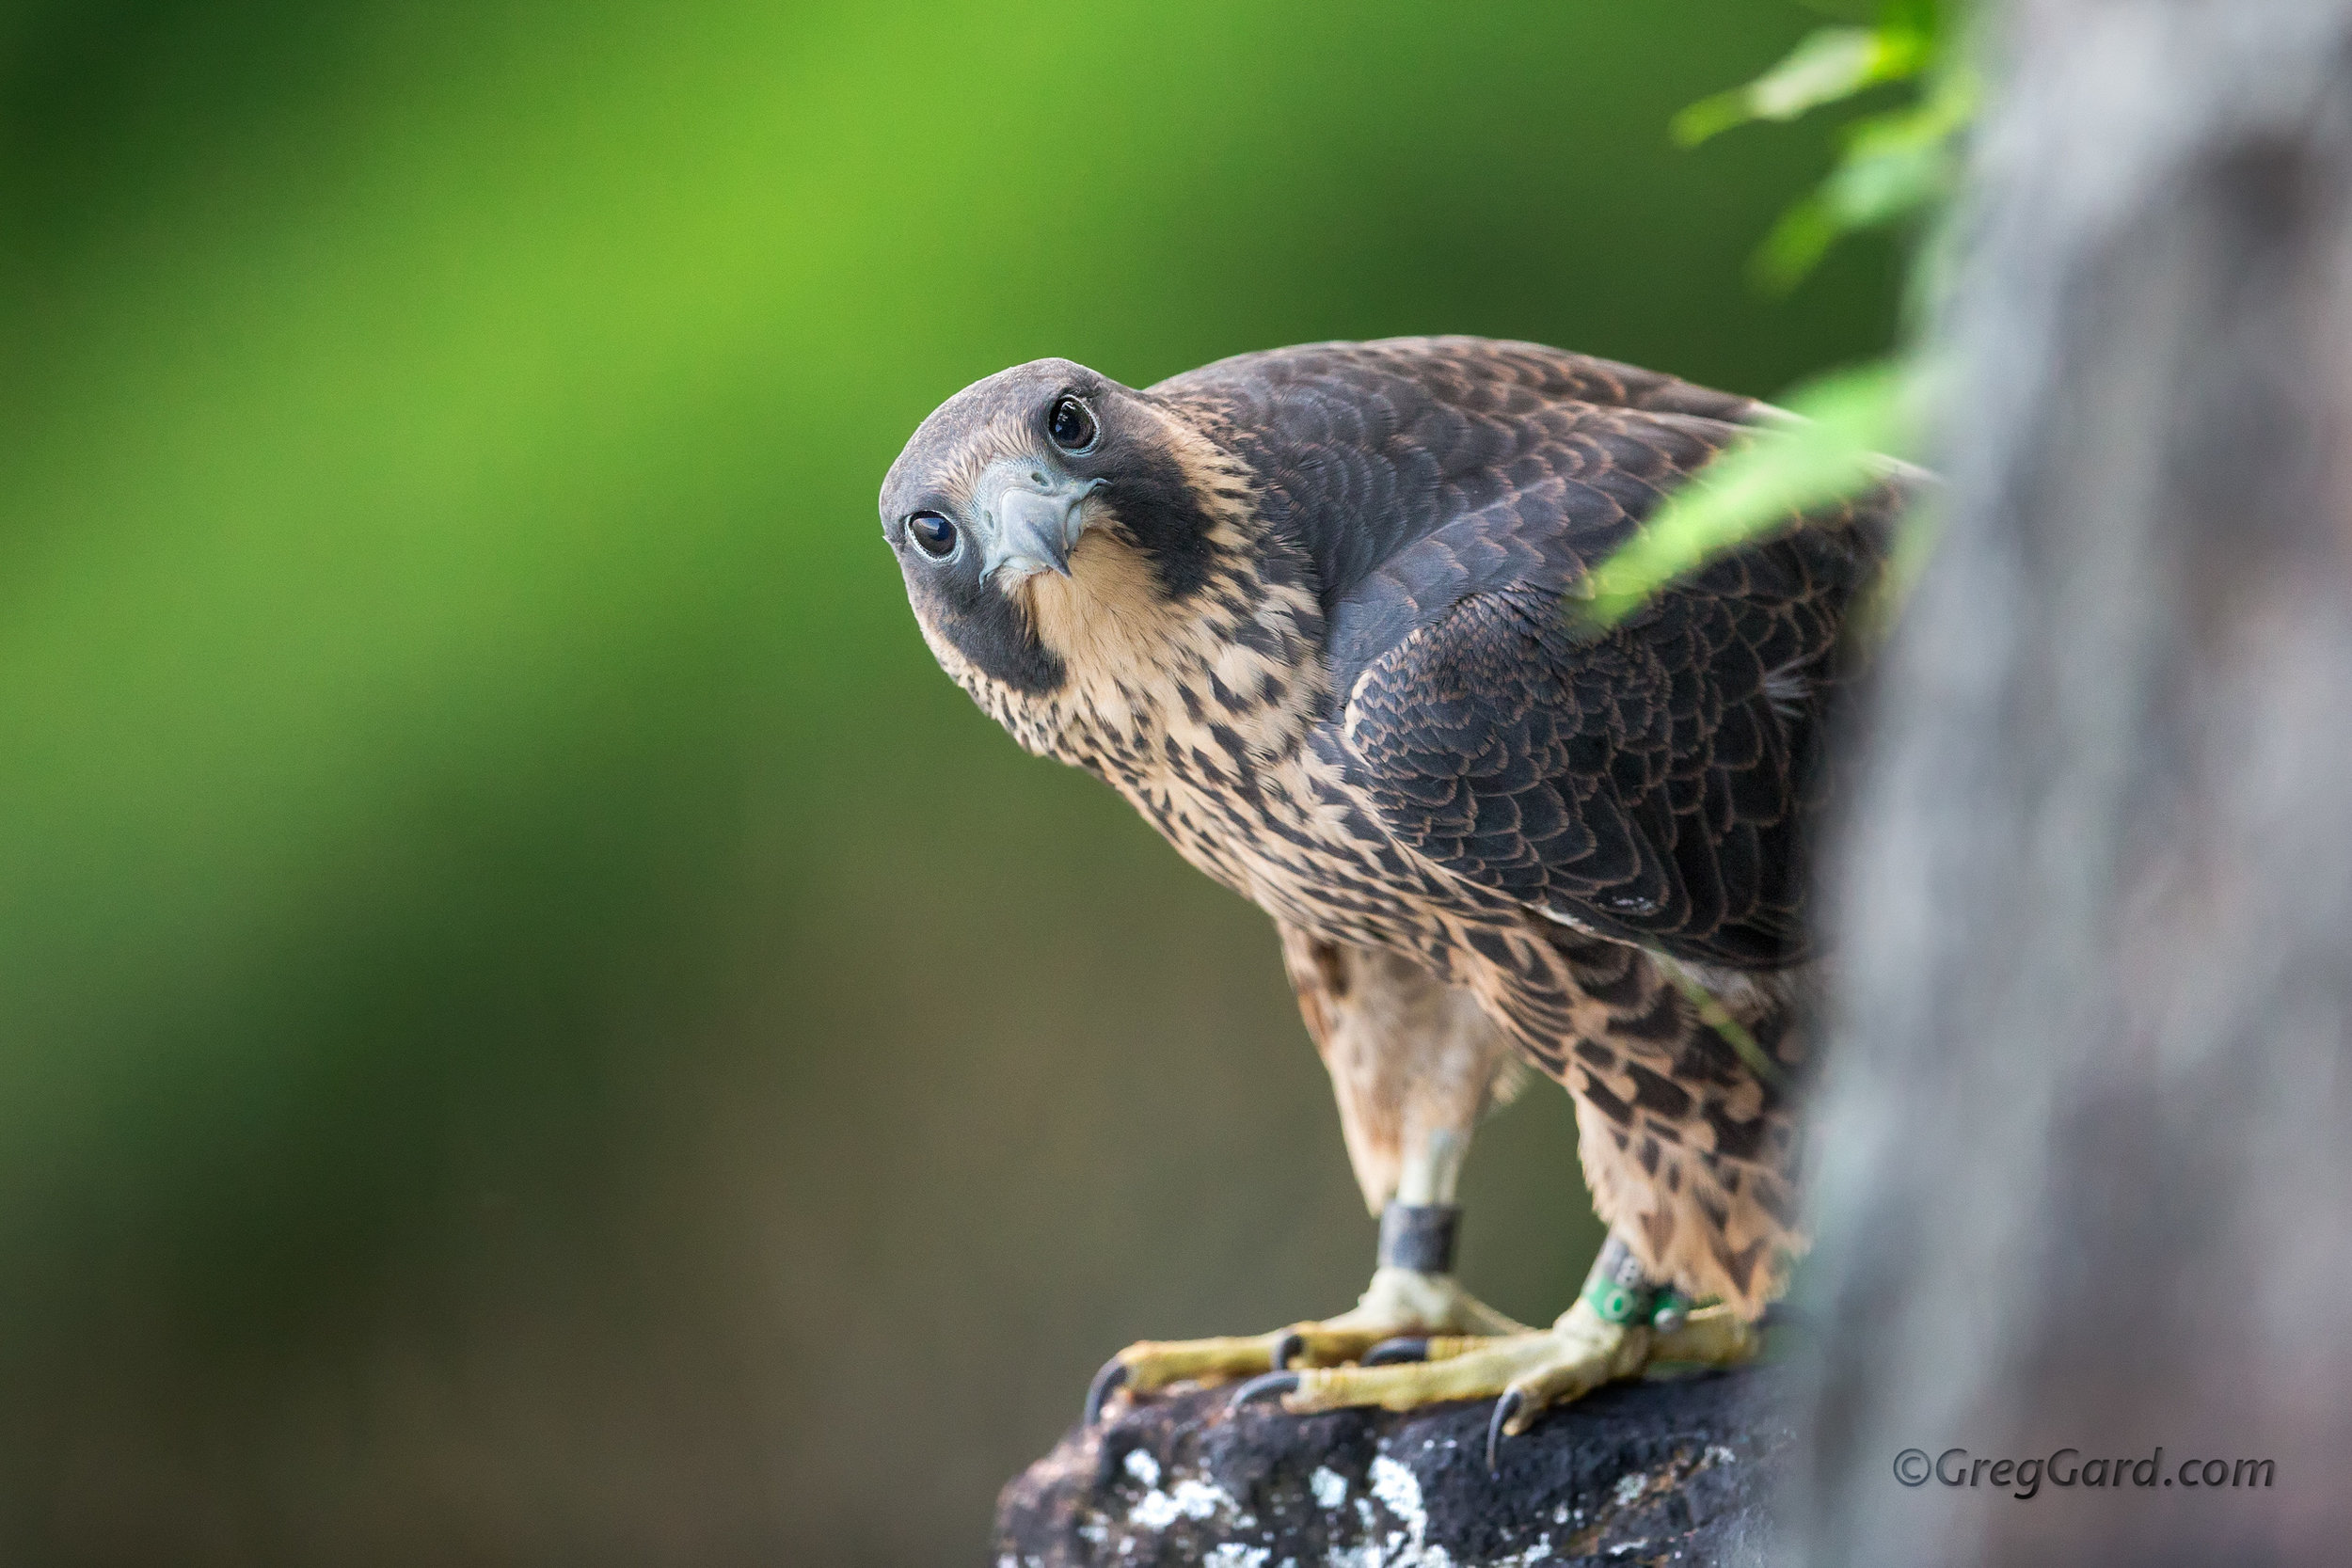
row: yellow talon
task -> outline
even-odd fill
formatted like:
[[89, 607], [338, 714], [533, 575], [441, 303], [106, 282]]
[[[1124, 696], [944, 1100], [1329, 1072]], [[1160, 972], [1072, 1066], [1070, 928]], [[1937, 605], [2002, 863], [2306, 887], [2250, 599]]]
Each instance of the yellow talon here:
[[1293, 1329], [1254, 1336], [1214, 1338], [1183, 1341], [1138, 1341], [1120, 1352], [1118, 1358], [1126, 1370], [1125, 1386], [1136, 1393], [1151, 1392], [1181, 1381], [1222, 1381], [1270, 1370], [1276, 1348], [1291, 1334], [1314, 1329], [1317, 1325], [1306, 1323]]
[[1693, 1309], [1678, 1328], [1658, 1335], [1649, 1354], [1651, 1360], [1729, 1366], [1751, 1360], [1761, 1349], [1761, 1335], [1755, 1324], [1743, 1319], [1726, 1305]]
[[1529, 1333], [1529, 1329], [1469, 1295], [1452, 1276], [1384, 1266], [1356, 1307], [1330, 1320], [1302, 1322], [1267, 1334], [1173, 1341], [1139, 1341], [1125, 1348], [1099, 1373], [1089, 1392], [1085, 1418], [1090, 1426], [1115, 1390], [1145, 1395], [1181, 1382], [1221, 1383], [1296, 1367], [1307, 1377], [1316, 1369], [1337, 1369], [1359, 1362], [1384, 1340], [1438, 1333], [1428, 1340], [1428, 1360], [1448, 1360], [1494, 1342], [1493, 1336]]
[[1577, 1399], [1610, 1382], [1635, 1377], [1655, 1362], [1671, 1361], [1727, 1367], [1752, 1358], [1761, 1342], [1756, 1330], [1727, 1307], [1703, 1307], [1671, 1332], [1606, 1322], [1581, 1300], [1549, 1330], [1497, 1337], [1436, 1336], [1429, 1340], [1425, 1361], [1403, 1365], [1329, 1367], [1300, 1371], [1295, 1386], [1281, 1398], [1282, 1408], [1298, 1414], [1359, 1405], [1403, 1410], [1443, 1401], [1500, 1397], [1509, 1402], [1500, 1432], [1511, 1436], [1525, 1431], [1548, 1407]]

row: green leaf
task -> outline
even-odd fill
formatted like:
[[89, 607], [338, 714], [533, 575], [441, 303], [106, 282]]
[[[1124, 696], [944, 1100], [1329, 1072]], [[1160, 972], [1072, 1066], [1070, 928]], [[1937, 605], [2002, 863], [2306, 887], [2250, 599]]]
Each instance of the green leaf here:
[[1875, 27], [1823, 27], [1812, 32], [1774, 67], [1747, 84], [1692, 104], [1674, 119], [1673, 135], [1685, 145], [1695, 145], [1733, 127], [1759, 120], [1788, 121], [1821, 105], [1847, 99], [1873, 86], [1915, 76], [1928, 65], [1931, 52], [1929, 35], [1908, 27], [1883, 25]]
[[1786, 294], [1801, 283], [1847, 230], [1824, 191], [1818, 188], [1787, 208], [1760, 245], [1752, 264], [1752, 276], [1758, 286], [1770, 293]]
[[1786, 402], [1793, 420], [1762, 427], [1752, 437], [1715, 459], [1664, 502], [1636, 535], [1584, 578], [1571, 611], [1590, 630], [1613, 626], [1661, 589], [1740, 544], [1794, 524], [1810, 510], [1863, 491], [1887, 477], [1890, 451], [1907, 449], [1912, 438], [1913, 375], [1900, 361], [1885, 360], [1836, 372], [1796, 389]]
[[1842, 159], [1815, 191], [1789, 207], [1761, 245], [1754, 266], [1759, 282], [1770, 291], [1785, 293], [1803, 280], [1837, 239], [1848, 233], [1897, 222], [1942, 204], [1958, 185], [1962, 136], [1974, 117], [1978, 93], [1974, 73], [1957, 65], [1940, 69], [1920, 103], [1859, 121], [1847, 132]]

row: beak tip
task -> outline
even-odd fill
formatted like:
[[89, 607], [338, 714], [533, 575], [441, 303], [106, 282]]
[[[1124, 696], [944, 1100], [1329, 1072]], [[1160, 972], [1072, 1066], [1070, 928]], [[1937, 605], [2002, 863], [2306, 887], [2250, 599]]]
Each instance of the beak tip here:
[[990, 535], [989, 573], [1001, 567], [1018, 575], [1012, 580], [1050, 571], [1068, 581], [1073, 576], [1068, 561], [1087, 527], [1079, 503], [1094, 487], [1073, 488], [1066, 483], [1049, 492], [1031, 487], [1034, 478], [1005, 469], [1002, 459], [981, 481], [981, 489], [990, 492], [981, 508]]

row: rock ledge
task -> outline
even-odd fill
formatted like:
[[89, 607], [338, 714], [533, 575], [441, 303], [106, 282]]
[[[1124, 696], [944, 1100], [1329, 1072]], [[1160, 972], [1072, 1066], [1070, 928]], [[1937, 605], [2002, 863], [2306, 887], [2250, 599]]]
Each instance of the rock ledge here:
[[1766, 1498], [1793, 1445], [1776, 1373], [1766, 1369], [1616, 1386], [1554, 1413], [1502, 1448], [1500, 1476], [1489, 1477], [1483, 1459], [1489, 1402], [1452, 1403], [1404, 1414], [1354, 1410], [1300, 1418], [1260, 1406], [1227, 1415], [1227, 1389], [1170, 1393], [1119, 1410], [1093, 1433], [1074, 1431], [1002, 1493], [993, 1559], [999, 1568], [1532, 1568], [1534, 1564], [1658, 1565], [1740, 1568], [1765, 1560]]

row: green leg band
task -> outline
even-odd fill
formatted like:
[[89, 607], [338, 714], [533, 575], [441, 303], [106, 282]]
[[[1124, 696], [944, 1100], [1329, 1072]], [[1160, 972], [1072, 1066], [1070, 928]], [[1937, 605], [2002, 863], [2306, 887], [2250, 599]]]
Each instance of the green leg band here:
[[1647, 1279], [1641, 1265], [1626, 1243], [1613, 1232], [1607, 1239], [1587, 1277], [1581, 1297], [1605, 1322], [1615, 1323], [1650, 1323], [1659, 1304], [1661, 1288]]
[[1686, 1321], [1694, 1302], [1674, 1287], [1650, 1280], [1626, 1243], [1613, 1232], [1605, 1243], [1585, 1281], [1581, 1296], [1603, 1321], [1614, 1323], [1646, 1323], [1665, 1333], [1679, 1327]]

